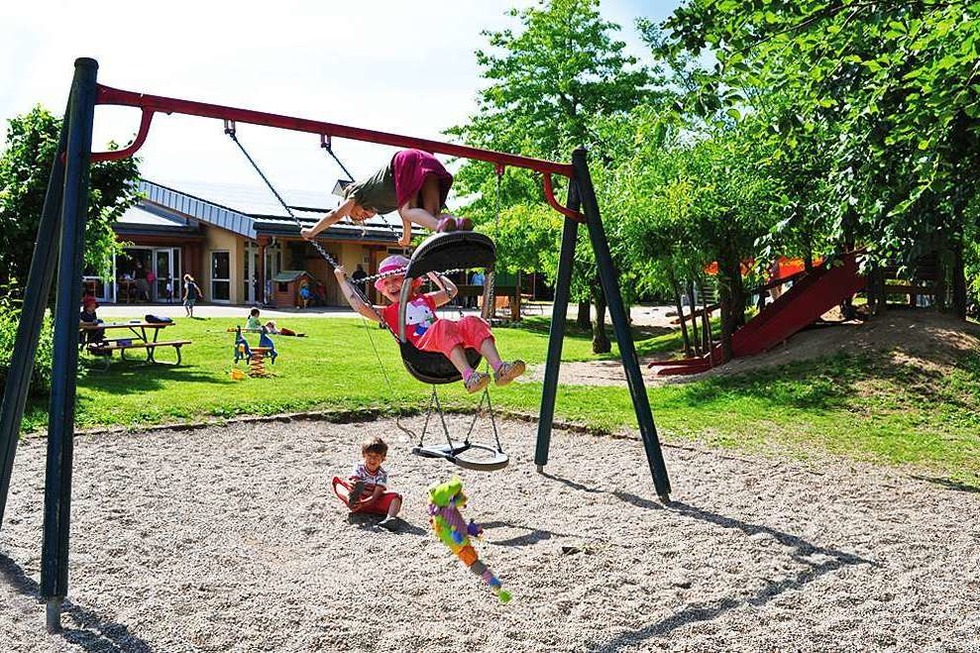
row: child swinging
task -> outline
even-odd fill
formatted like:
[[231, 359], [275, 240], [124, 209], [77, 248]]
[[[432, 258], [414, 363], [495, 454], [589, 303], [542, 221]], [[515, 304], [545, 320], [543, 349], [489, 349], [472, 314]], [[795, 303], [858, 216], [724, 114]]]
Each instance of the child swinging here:
[[[526, 366], [523, 361], [503, 362], [497, 350], [494, 337], [486, 321], [477, 316], [465, 316], [457, 321], [435, 317], [435, 309], [449, 302], [457, 293], [457, 287], [446, 277], [432, 272], [427, 274], [439, 290], [420, 294], [421, 279], [413, 280], [412, 293], [406, 305], [406, 337], [418, 350], [443, 353], [460, 373], [467, 391], [473, 393], [481, 391], [489, 384], [490, 376], [473, 369], [467, 360], [464, 349], [471, 348], [480, 352], [491, 366], [495, 383], [499, 386], [506, 385], [524, 373]], [[377, 322], [383, 321], [394, 332], [398, 327], [401, 290], [406, 277], [396, 272], [405, 269], [409, 262], [404, 256], [392, 255], [383, 260], [379, 268], [380, 274], [391, 273], [377, 280], [374, 286], [392, 303], [386, 306], [371, 306], [365, 303], [350, 284], [343, 266], [338, 266], [334, 272], [345, 297], [352, 308], [363, 316]]]

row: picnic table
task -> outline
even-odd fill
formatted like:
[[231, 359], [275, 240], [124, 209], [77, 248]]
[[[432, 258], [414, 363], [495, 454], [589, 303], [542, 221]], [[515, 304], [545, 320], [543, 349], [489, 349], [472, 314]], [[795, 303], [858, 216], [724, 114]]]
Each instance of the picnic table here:
[[[146, 354], [146, 363], [177, 365], [181, 364], [181, 346], [193, 343], [189, 340], [158, 341], [159, 333], [162, 329], [173, 326], [172, 322], [162, 323], [137, 321], [114, 323], [80, 324], [80, 345], [90, 354], [104, 359], [103, 371], [108, 369], [114, 351], [119, 351], [121, 359], [126, 360], [125, 351], [132, 349], [143, 349]], [[171, 347], [175, 350], [176, 360], [172, 362], [157, 360], [155, 351], [160, 347]], [[103, 329], [106, 336], [115, 331], [112, 337], [106, 337], [98, 342], [87, 342], [89, 333]]]

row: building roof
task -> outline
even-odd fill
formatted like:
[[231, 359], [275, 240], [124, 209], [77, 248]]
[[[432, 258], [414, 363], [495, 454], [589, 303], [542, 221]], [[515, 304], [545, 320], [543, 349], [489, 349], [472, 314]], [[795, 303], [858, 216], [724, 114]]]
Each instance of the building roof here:
[[[131, 233], [157, 231], [160, 227], [181, 224], [188, 225], [201, 223], [218, 227], [253, 240], [260, 235], [297, 237], [299, 229], [292, 217], [266, 188], [245, 185], [195, 182], [181, 183], [180, 190], [142, 179], [138, 188], [145, 198], [134, 211], [116, 231]], [[397, 241], [401, 234], [401, 219], [395, 214], [370, 218], [361, 226], [345, 221], [331, 226], [325, 233], [328, 238], [339, 240], [371, 240], [388, 243]], [[324, 193], [283, 190], [282, 195], [290, 210], [303, 226], [311, 226], [337, 205], [337, 200]]]
[[114, 227], [117, 233], [124, 234], [138, 233], [183, 234], [189, 234], [196, 235], [200, 233], [199, 222], [186, 217], [182, 217], [153, 205], [141, 202], [137, 205], [129, 208], [117, 221]]

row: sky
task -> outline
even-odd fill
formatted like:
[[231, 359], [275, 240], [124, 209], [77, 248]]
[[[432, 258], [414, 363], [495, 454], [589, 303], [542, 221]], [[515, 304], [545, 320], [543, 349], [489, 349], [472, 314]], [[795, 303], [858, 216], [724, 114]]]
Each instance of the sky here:
[[[474, 52], [487, 44], [480, 32], [520, 26], [506, 11], [538, 4], [533, 0], [283, 0], [273, 3], [173, 0], [161, 4], [113, 0], [32, 0], [0, 4], [0, 125], [39, 103], [60, 116], [66, 103], [76, 57], [91, 57], [99, 62], [98, 82], [108, 86], [148, 94], [226, 105], [444, 141], [443, 129], [462, 123], [474, 112], [482, 81]], [[216, 119], [157, 115], [139, 156], [143, 178], [177, 187], [182, 183], [261, 183]], [[278, 188], [308, 191], [331, 190], [341, 171], [320, 148], [319, 136], [239, 124], [238, 136]], [[638, 15], [657, 20], [667, 17], [680, 0], [602, 0], [603, 17], [624, 26], [618, 37], [626, 41], [632, 54], [644, 54], [632, 24]], [[99, 106], [96, 111], [93, 149], [100, 150], [110, 139], [124, 145], [132, 140], [139, 123], [138, 109]], [[394, 149], [374, 144], [335, 139], [333, 149], [356, 178], [371, 173], [386, 163]]]

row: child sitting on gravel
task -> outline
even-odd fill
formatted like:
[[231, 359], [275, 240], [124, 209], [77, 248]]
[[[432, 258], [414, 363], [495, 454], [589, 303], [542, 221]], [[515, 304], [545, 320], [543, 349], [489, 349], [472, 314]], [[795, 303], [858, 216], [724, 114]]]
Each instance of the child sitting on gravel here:
[[402, 495], [387, 490], [387, 472], [381, 465], [386, 458], [388, 446], [381, 438], [375, 437], [362, 442], [361, 451], [363, 462], [357, 463], [348, 481], [335, 477], [332, 481], [334, 491], [352, 513], [378, 514], [385, 516], [377, 525], [388, 530], [396, 530], [400, 521], [397, 516], [402, 504]]

